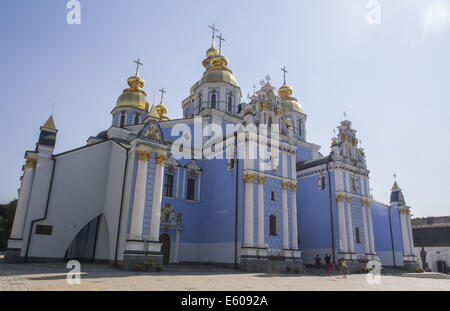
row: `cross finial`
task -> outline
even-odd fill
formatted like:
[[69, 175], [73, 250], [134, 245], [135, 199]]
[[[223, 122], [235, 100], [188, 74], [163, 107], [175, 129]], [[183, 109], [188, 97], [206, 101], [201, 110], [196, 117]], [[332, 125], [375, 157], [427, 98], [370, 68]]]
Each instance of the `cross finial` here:
[[222, 36], [222, 34], [218, 35], [220, 36], [216, 36], [219, 40], [219, 54], [221, 54], [221, 49], [222, 41], [226, 41]]
[[164, 87], [158, 91], [162, 92], [161, 93], [161, 104], [163, 101], [163, 97], [166, 92], [167, 94], [167, 92]]
[[140, 62], [140, 58], [138, 58], [137, 62], [136, 60], [133, 62], [137, 64], [136, 72], [135, 76], [138, 76], [139, 70], [139, 66], [141, 66], [144, 64]]
[[395, 173], [393, 175], [395, 181], [397, 177], [397, 174]]
[[284, 65], [282, 69], [281, 67], [281, 71], [283, 71], [284, 80], [284, 84], [286, 84], [286, 73], [288, 73], [288, 72], [285, 66]]
[[253, 94], [257, 93], [256, 92], [256, 85], [253, 85], [253, 90], [254, 90]]
[[212, 39], [214, 42], [215, 32], [218, 31], [219, 31], [215, 26], [214, 22], [213, 24], [208, 26], [208, 27], [212, 29]]
[[345, 110], [343, 114], [344, 116], [345, 121], [347, 117], [347, 114]]

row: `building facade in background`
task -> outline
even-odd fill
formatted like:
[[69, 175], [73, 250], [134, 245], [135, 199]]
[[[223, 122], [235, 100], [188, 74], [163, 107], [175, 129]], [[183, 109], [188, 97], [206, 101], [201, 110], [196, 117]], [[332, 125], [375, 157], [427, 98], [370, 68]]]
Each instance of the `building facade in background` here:
[[414, 243], [414, 252], [419, 261], [420, 265], [424, 270], [427, 268], [434, 272], [449, 273], [450, 261], [450, 216], [446, 216], [444, 217], [434, 217], [418, 218], [412, 219], [412, 227]]
[[[275, 269], [301, 270], [304, 264], [312, 264], [315, 255], [331, 254], [335, 264], [343, 257], [356, 266], [373, 259], [380, 260], [385, 266], [412, 267], [417, 263], [413, 251], [410, 211], [396, 182], [393, 187], [389, 206], [375, 201], [371, 194], [365, 154], [349, 121], [342, 121], [332, 142], [331, 153], [325, 157], [319, 152], [320, 146], [307, 140], [307, 116], [286, 81], [277, 90], [267, 78], [244, 103], [240, 88], [221, 50], [216, 49], [214, 39], [202, 63], [205, 68], [203, 76], [192, 87], [187, 98], [182, 101], [183, 119], [169, 120], [163, 100], [164, 89], [159, 103], [148, 103], [143, 81], [138, 72], [128, 79], [128, 88], [123, 91], [113, 109], [111, 127], [89, 138], [85, 146], [59, 154], [54, 153], [57, 131], [52, 115], [42, 127], [36, 149], [27, 152], [16, 215], [6, 255], [6, 261], [39, 261], [76, 259], [114, 263], [129, 267], [151, 261], [155, 264], [190, 263], [225, 265], [252, 271]], [[271, 140], [262, 153], [254, 148], [255, 137]], [[202, 146], [215, 154], [214, 160], [202, 154]], [[181, 138], [186, 144], [177, 145]]]

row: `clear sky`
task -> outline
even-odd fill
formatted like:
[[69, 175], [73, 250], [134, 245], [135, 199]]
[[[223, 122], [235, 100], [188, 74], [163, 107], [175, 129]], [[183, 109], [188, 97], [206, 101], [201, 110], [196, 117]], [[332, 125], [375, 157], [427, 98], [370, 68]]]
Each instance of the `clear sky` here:
[[40, 127], [50, 115], [54, 103], [54, 116], [58, 131], [56, 153], [84, 145], [88, 137], [108, 128], [111, 121], [110, 113], [123, 89], [127, 87], [126, 80], [135, 70], [133, 60], [140, 57], [144, 65], [140, 72], [146, 82], [145, 89], [151, 101], [153, 92], [163, 86], [168, 90], [165, 101], [171, 118], [181, 118], [181, 101], [189, 95], [189, 89], [202, 75], [204, 69], [201, 63], [210, 44], [211, 31], [207, 26], [214, 22], [226, 40], [222, 49], [241, 87], [244, 98], [268, 73], [272, 78], [272, 84], [279, 87], [282, 82], [281, 66], [288, 68], [287, 80], [307, 115], [307, 140], [322, 146], [321, 153], [328, 154], [334, 127], [338, 125], [345, 110], [365, 149], [374, 199], [388, 203], [394, 171], [408, 205], [412, 206], [414, 216], [450, 215], [450, 203], [446, 196], [449, 190], [450, 166], [447, 156], [450, 152], [448, 137], [450, 133], [450, 0], [381, 0], [381, 25], [369, 25], [366, 20], [369, 0], [213, 1], [81, 0], [81, 25], [69, 25], [66, 21], [66, 0], [50, 1], [3, 0], [0, 4], [0, 132], [2, 143], [0, 170], [0, 204], [16, 198], [25, 150], [34, 149]]

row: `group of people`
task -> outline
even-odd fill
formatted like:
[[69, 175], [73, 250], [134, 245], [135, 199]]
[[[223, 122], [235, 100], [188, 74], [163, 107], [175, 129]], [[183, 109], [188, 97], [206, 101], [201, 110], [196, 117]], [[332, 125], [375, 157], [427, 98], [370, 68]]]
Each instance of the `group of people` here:
[[[324, 257], [325, 265], [328, 276], [331, 276], [332, 269], [331, 258], [331, 257], [327, 252]], [[347, 263], [344, 257], [343, 257], [339, 260], [340, 264], [340, 268], [343, 274], [343, 278], [347, 278], [346, 277], [348, 273], [348, 268]], [[315, 258], [315, 267], [317, 275], [320, 276], [320, 270], [322, 266], [322, 261], [321, 257], [317, 254]]]

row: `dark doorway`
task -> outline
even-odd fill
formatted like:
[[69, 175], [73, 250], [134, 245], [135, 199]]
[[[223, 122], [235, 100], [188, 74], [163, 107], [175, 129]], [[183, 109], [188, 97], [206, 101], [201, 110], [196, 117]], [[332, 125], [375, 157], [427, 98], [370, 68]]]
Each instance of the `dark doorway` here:
[[438, 261], [437, 264], [437, 271], [441, 273], [447, 273], [447, 265], [445, 261]]
[[100, 215], [87, 224], [77, 235], [71, 243], [66, 252], [65, 257], [65, 261], [75, 259], [84, 262], [89, 261], [93, 261], [95, 258], [95, 251], [98, 232], [99, 223], [102, 215]]
[[163, 255], [163, 263], [164, 265], [168, 265], [170, 260], [170, 247], [171, 243], [170, 236], [167, 234], [162, 234], [159, 239], [162, 244], [161, 250]]

